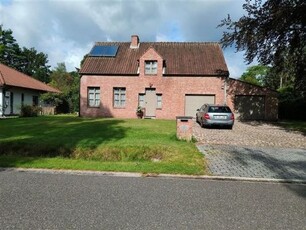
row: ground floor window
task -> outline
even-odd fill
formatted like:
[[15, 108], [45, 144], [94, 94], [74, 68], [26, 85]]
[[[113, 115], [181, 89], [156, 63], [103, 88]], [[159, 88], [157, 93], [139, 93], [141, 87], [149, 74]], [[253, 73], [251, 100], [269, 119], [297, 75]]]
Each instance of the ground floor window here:
[[9, 102], [10, 106], [10, 114], [13, 114], [14, 112], [14, 93], [12, 92], [10, 92], [10, 104]]
[[38, 96], [33, 96], [33, 104], [32, 102], [33, 106], [38, 106]]
[[21, 96], [21, 104], [23, 107], [24, 103], [24, 93], [22, 93]]
[[138, 105], [143, 108], [145, 107], [145, 94], [139, 94], [138, 99]]
[[162, 94], [156, 94], [157, 98], [157, 108], [161, 109], [162, 107]]
[[120, 108], [125, 107], [126, 103], [126, 88], [114, 88], [114, 94], [113, 99], [114, 97], [114, 103], [113, 103], [115, 108]]
[[99, 107], [100, 105], [100, 87], [88, 87], [88, 106], [91, 107]]

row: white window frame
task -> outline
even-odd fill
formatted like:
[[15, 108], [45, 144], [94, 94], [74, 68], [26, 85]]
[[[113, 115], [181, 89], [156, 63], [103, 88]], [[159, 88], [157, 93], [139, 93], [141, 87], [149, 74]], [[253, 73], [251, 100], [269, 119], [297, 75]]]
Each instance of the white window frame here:
[[100, 87], [88, 87], [88, 107], [100, 107]]
[[145, 63], [145, 74], [148, 75], [155, 75], [157, 74], [157, 70], [158, 64], [156, 60], [146, 60]]
[[145, 107], [145, 94], [141, 93], [140, 93], [138, 97], [138, 105], [143, 108]]
[[126, 105], [126, 88], [124, 87], [115, 87], [113, 90], [113, 107], [116, 108], [124, 108]]

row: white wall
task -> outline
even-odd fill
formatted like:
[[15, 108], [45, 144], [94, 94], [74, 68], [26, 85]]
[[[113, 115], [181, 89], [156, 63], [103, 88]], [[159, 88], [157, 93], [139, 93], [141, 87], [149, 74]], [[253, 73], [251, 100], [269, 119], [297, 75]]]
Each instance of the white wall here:
[[[33, 96], [39, 96], [39, 92], [34, 90], [17, 88], [10, 88], [5, 91], [13, 92], [13, 109], [12, 113], [15, 114], [20, 114], [21, 107], [22, 103], [22, 92], [24, 95], [24, 105], [32, 105], [33, 103]], [[10, 115], [11, 113], [11, 101], [9, 98], [9, 102], [4, 114], [6, 115]]]

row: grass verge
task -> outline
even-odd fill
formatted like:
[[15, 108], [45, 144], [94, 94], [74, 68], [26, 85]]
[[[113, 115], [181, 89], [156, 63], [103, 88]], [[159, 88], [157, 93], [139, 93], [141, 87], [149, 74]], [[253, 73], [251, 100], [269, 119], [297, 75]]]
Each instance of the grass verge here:
[[198, 175], [205, 173], [204, 161], [203, 157], [198, 151], [193, 143], [177, 140], [175, 121], [165, 120], [116, 119], [87, 119], [70, 116], [48, 116], [44, 117], [9, 119], [0, 120], [1, 133], [0, 134], [0, 167], [12, 167], [85, 170], [110, 171], [154, 173], [165, 173], [188, 174]]

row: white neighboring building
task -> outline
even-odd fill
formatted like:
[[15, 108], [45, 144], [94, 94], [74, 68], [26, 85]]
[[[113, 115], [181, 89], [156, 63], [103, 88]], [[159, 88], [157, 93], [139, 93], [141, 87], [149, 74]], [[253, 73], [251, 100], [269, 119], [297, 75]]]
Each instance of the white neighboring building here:
[[37, 80], [14, 69], [0, 63], [0, 116], [11, 115], [19, 115], [22, 105], [38, 105], [39, 99], [40, 94], [47, 92], [60, 93], [60, 91], [42, 82]]

